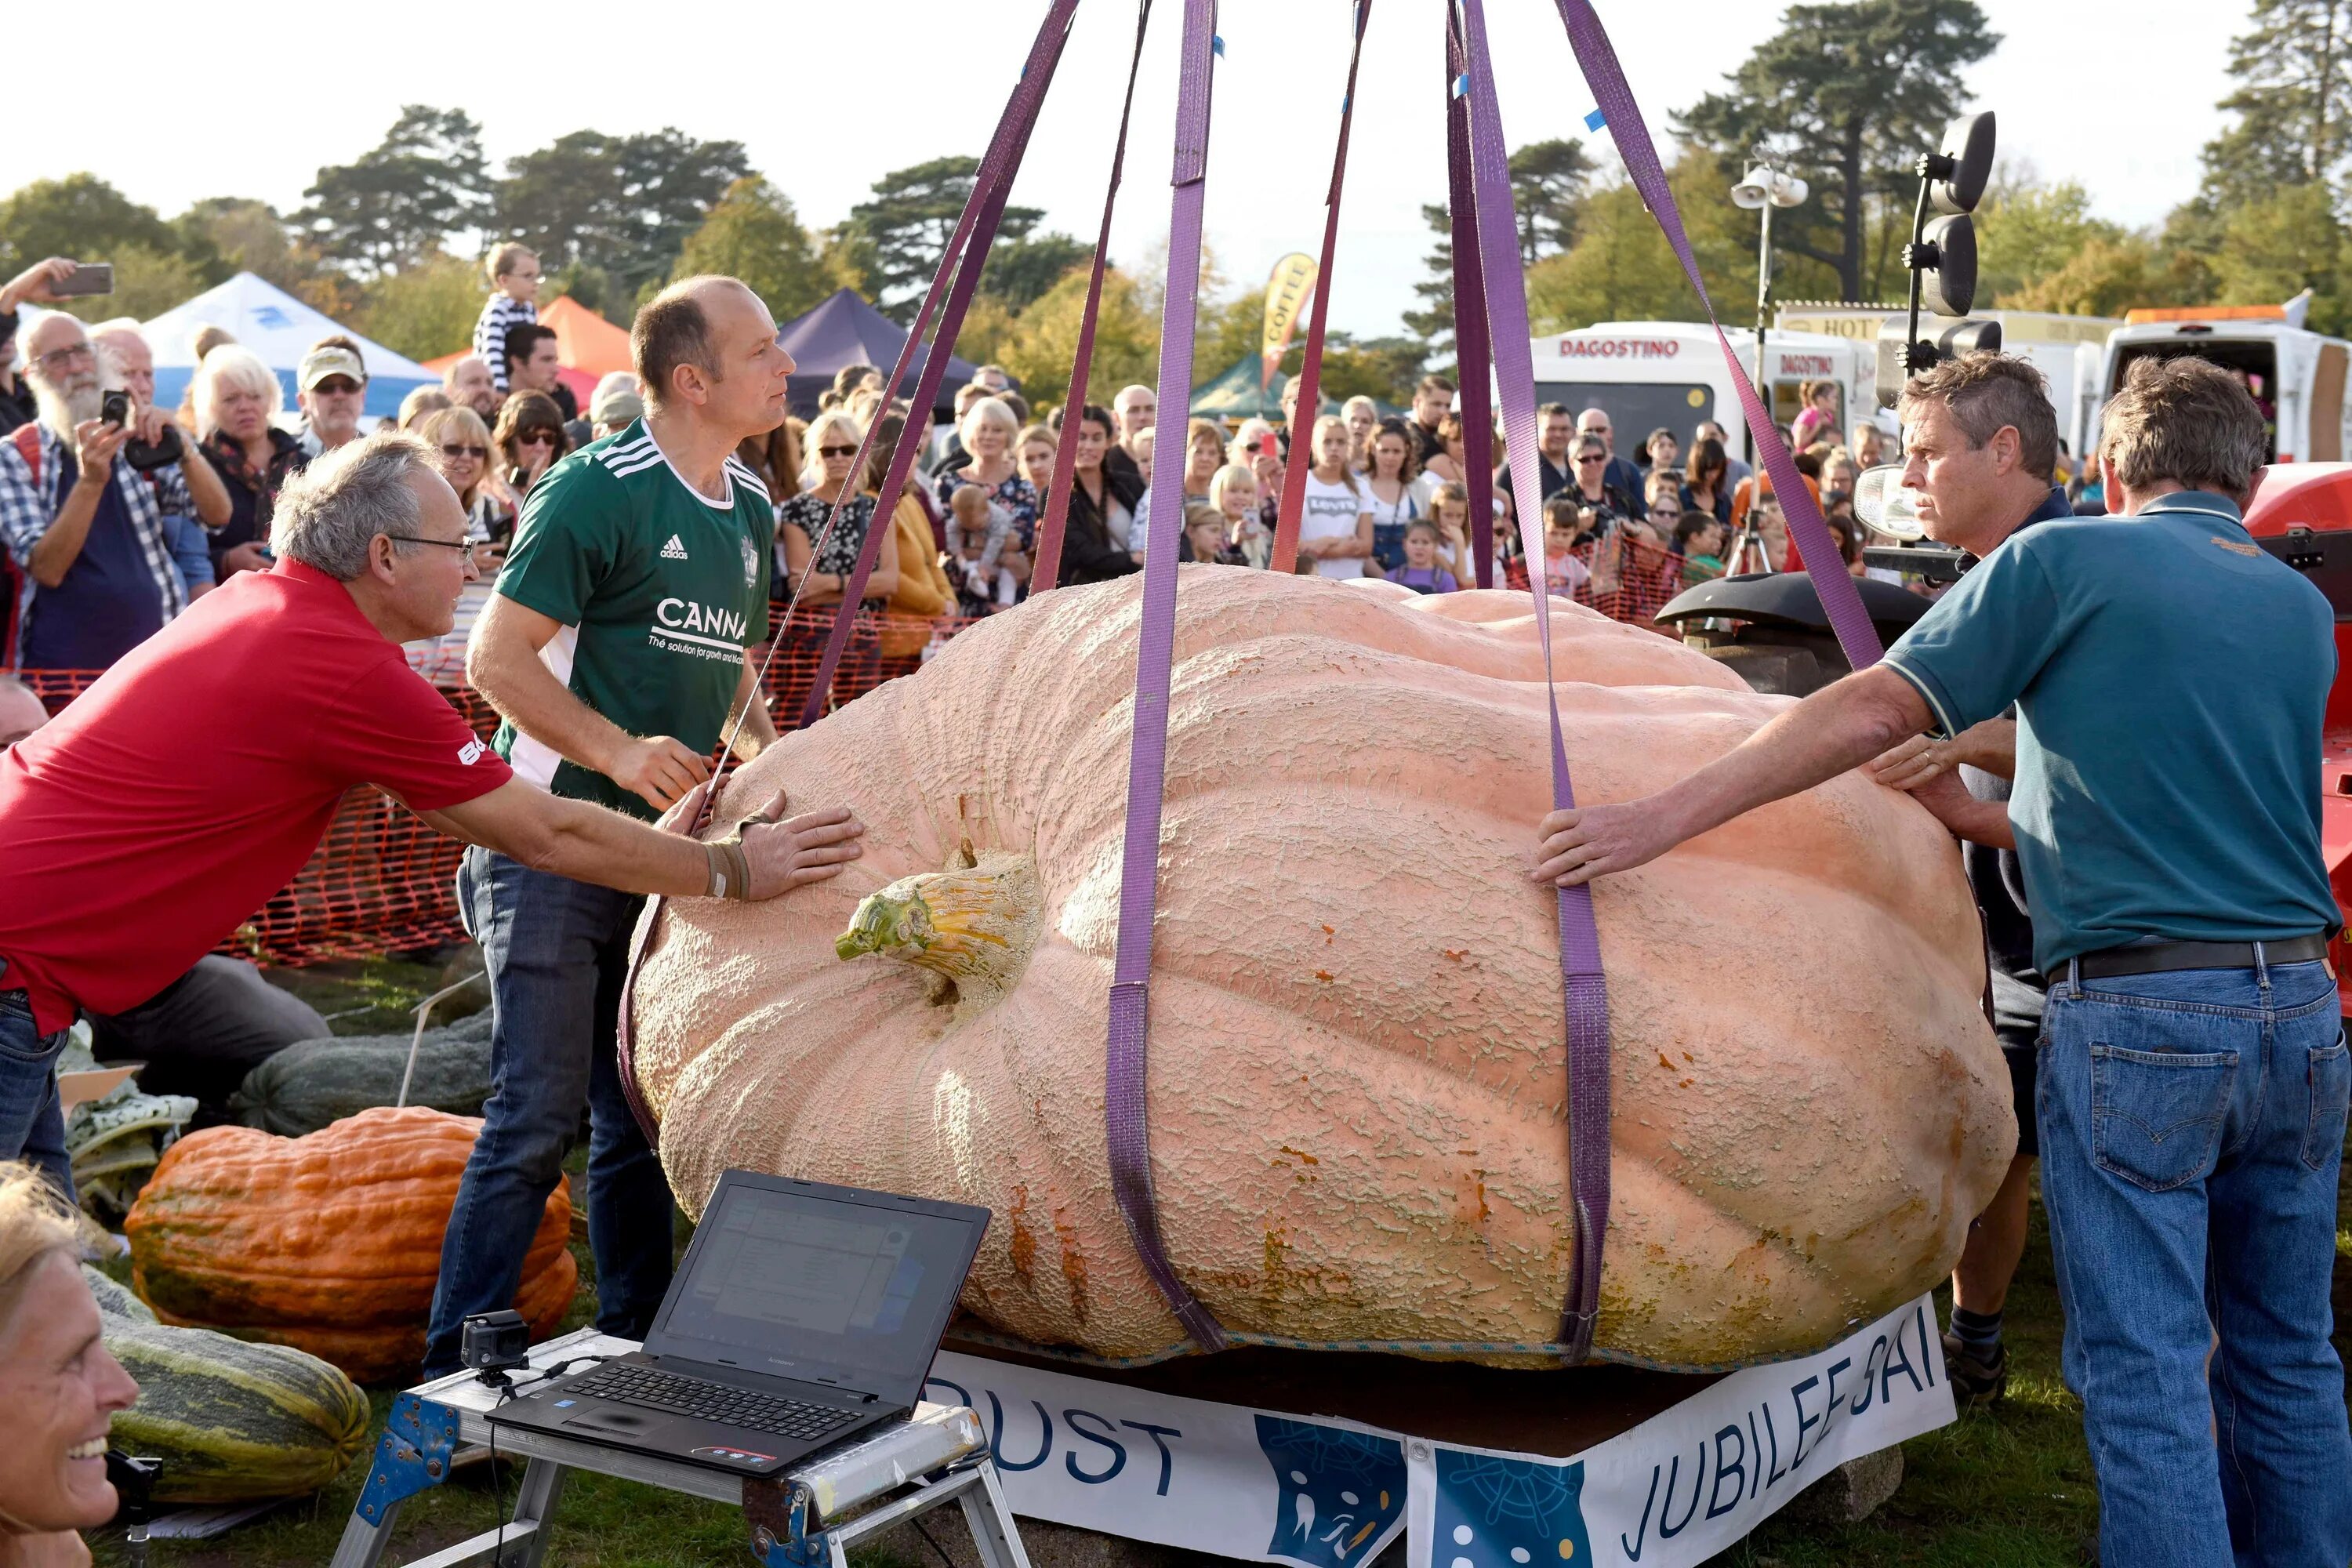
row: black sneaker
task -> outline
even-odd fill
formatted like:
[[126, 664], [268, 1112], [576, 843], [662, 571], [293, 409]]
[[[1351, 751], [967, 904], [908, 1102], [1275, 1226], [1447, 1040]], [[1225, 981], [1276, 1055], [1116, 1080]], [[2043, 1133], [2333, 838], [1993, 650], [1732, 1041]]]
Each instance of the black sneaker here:
[[1947, 1371], [1959, 1411], [1987, 1408], [2004, 1398], [2007, 1380], [2007, 1352], [2005, 1343], [1996, 1342], [1988, 1358], [1969, 1349], [1957, 1335], [1948, 1331], [1942, 1337]]

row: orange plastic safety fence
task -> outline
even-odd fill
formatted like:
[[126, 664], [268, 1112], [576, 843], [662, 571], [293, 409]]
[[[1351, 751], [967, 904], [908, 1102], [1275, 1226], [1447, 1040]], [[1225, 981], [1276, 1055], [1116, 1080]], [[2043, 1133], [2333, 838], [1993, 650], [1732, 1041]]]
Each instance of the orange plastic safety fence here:
[[[463, 938], [453, 890], [461, 847], [373, 788], [357, 788], [346, 795], [317, 851], [291, 882], [221, 943], [219, 950], [268, 965], [289, 965], [432, 947]], [[887, 679], [912, 672], [972, 621], [956, 618], [927, 619], [862, 611], [835, 681], [831, 706], [838, 708]], [[1682, 586], [1682, 557], [1632, 544], [1620, 563], [1586, 566], [1599, 574], [1576, 593], [1578, 601], [1642, 626]], [[780, 731], [797, 726], [835, 613], [823, 609], [797, 615], [768, 669], [763, 690]], [[56, 713], [100, 678], [101, 670], [14, 670]], [[486, 700], [467, 687], [438, 688], [478, 733], [489, 738], [499, 720]], [[1525, 572], [1515, 561], [1506, 572], [1524, 592]]]
[[[1688, 575], [1684, 554], [1648, 542], [1618, 536], [1603, 543], [1580, 545], [1570, 552], [1581, 571], [1570, 597], [1614, 619], [1671, 636], [1680, 635], [1657, 626], [1654, 618], [1660, 609], [1697, 578]], [[1508, 586], [1522, 594], [1528, 590], [1528, 578], [1525, 560], [1514, 559], [1507, 564], [1503, 574]]]

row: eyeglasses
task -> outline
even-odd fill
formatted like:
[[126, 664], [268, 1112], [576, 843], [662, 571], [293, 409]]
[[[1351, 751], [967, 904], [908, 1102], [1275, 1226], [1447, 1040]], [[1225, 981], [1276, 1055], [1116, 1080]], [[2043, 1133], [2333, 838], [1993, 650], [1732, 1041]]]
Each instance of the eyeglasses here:
[[467, 458], [486, 461], [489, 454], [486, 447], [458, 444], [442, 444], [439, 448], [444, 457], [453, 460]]
[[856, 445], [845, 445], [833, 446], [829, 445], [818, 447], [820, 457], [830, 459], [836, 458], [853, 458], [858, 449]]
[[313, 384], [310, 390], [315, 394], [337, 395], [349, 395], [357, 394], [361, 389], [360, 384], [343, 376], [329, 376]]
[[36, 362], [46, 369], [53, 372], [78, 362], [94, 363], [94, 351], [87, 342], [37, 356]]
[[470, 567], [477, 564], [476, 553], [477, 542], [473, 541], [449, 542], [413, 536], [386, 535], [396, 543], [410, 544], [422, 544], [460, 552], [464, 564]]
[[1579, 464], [1586, 464], [1601, 463], [1606, 461], [1606, 455], [1601, 453], [1586, 453], [1579, 454], [1576, 459]]
[[551, 447], [558, 443], [560, 437], [557, 431], [541, 428], [519, 432], [515, 437], [517, 446], [547, 445]]

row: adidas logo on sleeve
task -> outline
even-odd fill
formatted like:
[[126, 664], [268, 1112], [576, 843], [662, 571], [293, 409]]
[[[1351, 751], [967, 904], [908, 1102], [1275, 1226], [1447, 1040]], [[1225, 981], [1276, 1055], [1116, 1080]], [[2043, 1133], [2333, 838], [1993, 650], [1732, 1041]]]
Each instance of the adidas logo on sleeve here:
[[673, 532], [659, 552], [662, 559], [668, 560], [684, 560], [688, 558], [688, 552], [679, 535]]

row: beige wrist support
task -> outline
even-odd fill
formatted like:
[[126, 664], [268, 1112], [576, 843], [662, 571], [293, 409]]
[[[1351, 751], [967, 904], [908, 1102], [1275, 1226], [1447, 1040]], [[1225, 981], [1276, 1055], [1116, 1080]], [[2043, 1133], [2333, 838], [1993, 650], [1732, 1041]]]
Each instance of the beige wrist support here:
[[748, 858], [741, 846], [740, 829], [725, 839], [706, 842], [705, 847], [710, 876], [708, 896], [742, 901], [750, 899], [750, 880]]

